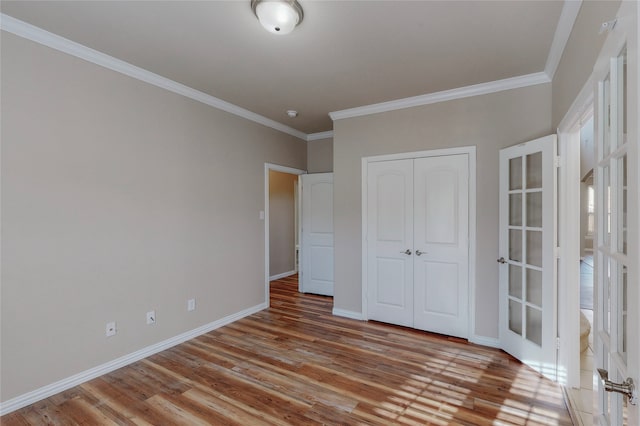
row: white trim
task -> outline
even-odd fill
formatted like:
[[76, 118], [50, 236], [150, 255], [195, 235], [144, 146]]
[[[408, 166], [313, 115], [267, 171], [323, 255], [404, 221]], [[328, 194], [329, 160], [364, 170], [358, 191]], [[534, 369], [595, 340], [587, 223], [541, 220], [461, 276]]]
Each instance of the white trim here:
[[308, 134], [306, 138], [306, 141], [311, 141], [324, 139], [333, 138], [334, 134], [334, 133], [331, 129], [331, 131], [320, 132], [316, 133]]
[[294, 270], [293, 270], [291, 271], [290, 271], [274, 275], [269, 277], [270, 282], [271, 281], [276, 280], [294, 275], [298, 272]]
[[473, 343], [478, 345], [501, 349], [500, 348], [500, 342], [498, 338], [493, 338], [471, 334], [469, 340], [470, 343]]
[[573, 126], [558, 133], [558, 142], [562, 155], [560, 171], [558, 206], [559, 212], [558, 241], [564, 243], [559, 247], [558, 286], [557, 322], [558, 332], [557, 336], [561, 338], [562, 344], [558, 349], [557, 363], [558, 367], [558, 381], [561, 385], [580, 388], [580, 333], [579, 326], [580, 296], [580, 163], [580, 121], [575, 121]]
[[579, 319], [579, 263], [573, 271], [566, 262], [572, 258], [579, 262], [579, 246], [576, 254], [574, 244], [580, 240], [579, 217], [579, 189], [568, 186], [576, 183], [573, 178], [579, 182], [580, 132], [582, 125], [593, 115], [594, 91], [594, 76], [591, 74], [574, 100], [557, 128], [558, 140], [564, 159], [565, 167], [561, 168], [561, 194], [565, 194], [572, 199], [560, 198], [560, 210], [561, 224], [570, 224], [568, 229], [559, 227], [560, 241], [572, 242], [559, 247], [559, 255], [561, 263], [558, 280], [558, 303], [557, 307], [558, 329], [558, 334], [563, 343], [558, 350], [558, 379], [561, 384], [568, 387], [580, 387]]
[[362, 321], [364, 319], [362, 313], [353, 311], [336, 308], [334, 307], [332, 311], [333, 316], [338, 316]]
[[448, 90], [380, 103], [331, 112], [329, 114], [333, 121], [337, 120], [391, 111], [418, 106], [431, 104], [470, 97], [494, 93], [502, 91], [527, 87], [552, 82], [544, 72], [539, 72], [531, 74], [520, 76]]
[[147, 83], [202, 103], [212, 107], [235, 115], [306, 141], [307, 134], [275, 121], [210, 95], [141, 68], [42, 29], [4, 14], [0, 14], [0, 29], [51, 48]]
[[476, 146], [468, 147], [468, 165], [469, 169], [468, 173], [469, 177], [468, 186], [469, 193], [468, 212], [468, 218], [469, 222], [468, 235], [469, 240], [468, 245], [468, 262], [469, 304], [470, 314], [468, 335], [475, 337], [476, 323], [476, 229], [477, 216], [476, 209], [476, 170], [477, 166], [476, 151]]
[[361, 319], [368, 320], [368, 305], [367, 298], [368, 290], [367, 245], [368, 201], [367, 197], [368, 167], [369, 163], [384, 161], [463, 154], [468, 154], [469, 178], [468, 186], [469, 194], [468, 218], [469, 258], [468, 282], [469, 288], [469, 311], [468, 336], [482, 340], [483, 339], [475, 335], [475, 323], [476, 305], [475, 300], [476, 288], [476, 181], [476, 146], [460, 147], [413, 152], [363, 157], [361, 161], [362, 170], [361, 191], [362, 230], [361, 249], [362, 256], [361, 260], [362, 282], [362, 312]]
[[4, 415], [63, 391], [120, 368], [204, 334], [267, 308], [264, 303], [246, 309], [165, 340], [108, 362], [24, 394], [8, 400], [0, 404], [0, 416]]
[[361, 274], [362, 280], [361, 284], [362, 298], [361, 304], [362, 318], [364, 320], [368, 320], [368, 301], [367, 297], [368, 291], [368, 210], [368, 165], [372, 157], [363, 157], [361, 160], [361, 210], [362, 214], [361, 229]]
[[475, 157], [476, 146], [468, 146], [466, 147], [461, 147], [438, 149], [405, 153], [393, 154], [389, 154], [366, 157], [363, 158], [363, 166], [368, 163], [374, 162], [398, 160], [407, 159], [427, 157], [442, 156], [474, 153], [474, 159]]
[[270, 306], [270, 289], [269, 285], [270, 281], [269, 262], [270, 257], [269, 236], [269, 171], [272, 170], [297, 175], [306, 174], [307, 172], [303, 170], [285, 166], [269, 163], [264, 163], [264, 233], [265, 237], [264, 242], [264, 251], [265, 255], [264, 262], [264, 274], [265, 296], [264, 304], [268, 307]]
[[549, 53], [547, 59], [545, 67], [545, 73], [552, 81], [571, 33], [582, 4], [582, 0], [565, 0]]

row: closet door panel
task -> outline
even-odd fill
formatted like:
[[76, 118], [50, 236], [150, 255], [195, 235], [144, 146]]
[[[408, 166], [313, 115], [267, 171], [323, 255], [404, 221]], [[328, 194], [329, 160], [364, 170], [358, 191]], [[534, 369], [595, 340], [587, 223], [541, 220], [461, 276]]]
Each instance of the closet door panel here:
[[414, 327], [425, 330], [464, 338], [468, 337], [468, 154], [455, 155], [414, 159]]
[[368, 319], [408, 326], [413, 326], [413, 166], [413, 160], [400, 160], [370, 163], [368, 167], [367, 197], [368, 219], [368, 235], [367, 240], [368, 252], [367, 273], [369, 281], [367, 299]]

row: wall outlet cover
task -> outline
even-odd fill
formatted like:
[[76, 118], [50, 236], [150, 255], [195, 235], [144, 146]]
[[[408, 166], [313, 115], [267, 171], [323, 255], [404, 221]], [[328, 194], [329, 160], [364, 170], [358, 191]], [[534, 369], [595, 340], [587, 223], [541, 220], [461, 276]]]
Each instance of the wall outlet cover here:
[[116, 322], [110, 322], [106, 324], [106, 336], [109, 337], [114, 336], [117, 332], [116, 326]]

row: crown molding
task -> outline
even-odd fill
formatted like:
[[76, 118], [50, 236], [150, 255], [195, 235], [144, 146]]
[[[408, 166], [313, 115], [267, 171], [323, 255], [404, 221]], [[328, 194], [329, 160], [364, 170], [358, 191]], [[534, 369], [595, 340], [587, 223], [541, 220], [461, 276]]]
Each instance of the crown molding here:
[[565, 0], [563, 7], [554, 36], [545, 67], [545, 72], [549, 77], [552, 81], [556, 71], [578, 15], [580, 9], [582, 4], [582, 0]]
[[275, 121], [215, 97], [131, 64], [32, 25], [5, 14], [0, 14], [0, 29], [18, 36], [95, 64], [100, 66], [194, 100], [215, 108], [235, 115], [306, 141], [307, 134]]
[[[333, 131], [308, 134], [215, 97], [80, 44], [4, 14], [0, 14], [0, 29], [117, 72], [175, 93], [276, 130], [293, 136], [305, 141], [319, 140], [333, 137]], [[476, 96], [551, 82], [558, 66], [579, 12], [583, 0], [565, 0], [546, 63], [544, 72], [540, 72], [511, 78], [401, 99], [342, 110], [328, 113], [332, 120], [355, 117]]]
[[337, 120], [367, 115], [420, 106], [469, 97], [487, 94], [552, 82], [545, 72], [539, 72], [531, 74], [485, 83], [477, 84], [454, 89], [385, 102], [328, 113], [333, 121]]
[[306, 140], [309, 141], [319, 140], [324, 139], [333, 138], [333, 131], [327, 131], [323, 132], [320, 132], [316, 133], [308, 134]]
[[544, 71], [536, 73], [485, 83], [401, 99], [331, 112], [329, 114], [332, 120], [336, 120], [373, 114], [424, 105], [481, 95], [547, 83], [552, 81], [573, 28], [583, 0], [565, 0], [547, 59]]

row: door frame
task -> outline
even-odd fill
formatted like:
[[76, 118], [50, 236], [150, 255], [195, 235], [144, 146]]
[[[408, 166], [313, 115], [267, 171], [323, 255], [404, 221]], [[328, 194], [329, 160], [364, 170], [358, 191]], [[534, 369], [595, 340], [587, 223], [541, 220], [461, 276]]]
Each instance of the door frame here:
[[475, 316], [476, 306], [475, 302], [476, 278], [476, 146], [465, 146], [461, 147], [391, 154], [363, 157], [361, 161], [362, 169], [361, 191], [362, 207], [362, 227], [361, 240], [362, 256], [361, 260], [362, 280], [362, 320], [368, 320], [368, 306], [367, 302], [368, 286], [368, 247], [367, 242], [368, 228], [368, 193], [367, 189], [368, 175], [368, 164], [375, 162], [410, 159], [418, 158], [467, 154], [469, 161], [469, 209], [468, 213], [469, 227], [469, 275], [468, 280], [469, 290], [468, 294], [469, 318], [469, 342], [484, 344], [484, 338], [475, 335]]
[[560, 261], [558, 273], [558, 304], [557, 309], [559, 345], [558, 350], [558, 383], [567, 387], [580, 388], [580, 363], [575, 361], [580, 359], [580, 314], [579, 298], [580, 294], [580, 197], [580, 129], [594, 113], [593, 73], [587, 80], [565, 116], [558, 126], [557, 131], [560, 154], [559, 162], [560, 178], [558, 189], [560, 194], [559, 207], [558, 241], [562, 243], [558, 248], [558, 257]]
[[[260, 216], [264, 218], [264, 233], [265, 237], [264, 242], [264, 254], [265, 252], [264, 265], [265, 304], [266, 308], [270, 306], [270, 289], [269, 285], [270, 281], [269, 267], [270, 259], [269, 219], [269, 173], [271, 170], [295, 175], [300, 175], [308, 173], [304, 170], [270, 163], [264, 163], [264, 211], [261, 212]], [[297, 228], [295, 232], [299, 232]]]
[[[561, 321], [564, 317], [565, 322], [559, 322], [559, 334], [562, 338], [557, 360], [566, 364], [566, 383], [560, 383], [567, 387], [580, 388], [579, 364], [571, 361], [579, 358], [579, 315], [572, 314], [579, 311], [578, 301], [579, 297], [579, 271], [570, 271], [569, 275], [560, 275], [559, 279], [565, 279], [566, 286], [560, 285], [558, 309], [558, 316]], [[561, 165], [566, 165], [567, 173], [573, 173], [570, 168], [576, 166], [570, 162], [579, 157], [579, 137], [580, 127], [588, 117], [595, 114], [595, 71], [600, 62], [597, 62], [587, 80], [558, 126], [557, 130], [559, 143], [567, 148], [564, 152], [566, 160], [561, 161]], [[570, 225], [569, 229], [561, 230], [561, 241], [568, 241], [572, 244], [565, 244], [559, 247], [559, 254], [562, 259], [571, 259], [573, 250], [577, 250], [579, 259], [579, 248], [572, 247], [573, 243], [578, 241], [581, 232]], [[560, 213], [562, 218], [566, 218], [571, 225], [571, 218], [575, 222], [579, 215], [577, 204], [573, 206], [568, 201], [565, 205], [565, 211]], [[636, 194], [630, 193], [630, 200], [640, 199], [640, 174], [636, 172], [636, 167], [632, 164], [629, 177], [630, 181], [635, 182], [638, 190]], [[629, 346], [635, 345], [636, 350], [640, 351], [640, 330], [629, 333]], [[599, 55], [606, 56], [602, 52], [615, 52], [619, 50], [618, 44], [606, 40]], [[640, 151], [635, 143], [631, 148], [629, 160], [636, 161], [635, 165], [640, 164]], [[636, 290], [630, 294], [630, 303], [635, 303], [640, 307], [640, 291]], [[636, 250], [635, 256], [630, 252], [631, 263], [635, 259], [640, 262], [640, 247], [636, 244], [635, 248], [630, 246], [631, 250]], [[640, 6], [635, 11], [636, 22], [640, 22]], [[633, 119], [640, 119], [640, 108], [634, 111]], [[571, 185], [571, 181], [563, 179], [561, 189], [567, 189], [564, 185]], [[629, 372], [632, 377], [637, 378], [637, 371]], [[626, 6], [622, 4], [615, 17], [619, 16], [621, 9]], [[579, 182], [579, 163], [576, 176]], [[593, 405], [594, 414], [597, 410], [597, 405]], [[592, 332], [597, 332], [596, 323]], [[636, 36], [640, 40], [640, 30]], [[578, 276], [573, 278], [573, 272]], [[593, 303], [598, 303], [597, 298]], [[599, 391], [594, 388], [594, 393]], [[637, 221], [635, 225], [637, 232]], [[633, 153], [635, 149], [635, 159]]]

